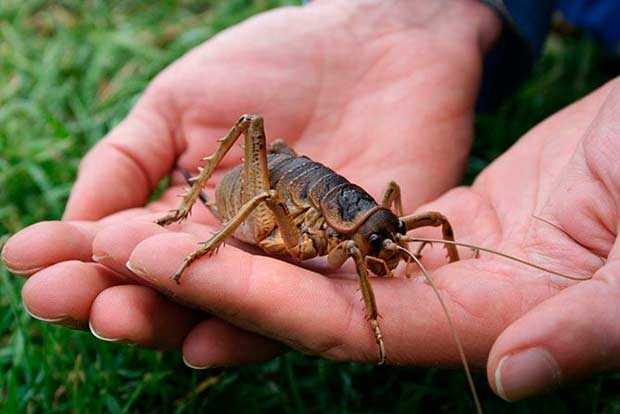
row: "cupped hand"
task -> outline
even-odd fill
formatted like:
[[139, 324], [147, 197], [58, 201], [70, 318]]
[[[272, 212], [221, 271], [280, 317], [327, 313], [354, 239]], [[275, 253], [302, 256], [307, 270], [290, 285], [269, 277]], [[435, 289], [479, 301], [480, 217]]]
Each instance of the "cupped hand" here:
[[[249, 331], [267, 335], [313, 352], [335, 357], [373, 359], [376, 353], [370, 350], [347, 354], [319, 336], [306, 345], [306, 337], [289, 339], [276, 332], [286, 332], [287, 323], [271, 329], [250, 323], [231, 324], [219, 318], [204, 320], [204, 314], [176, 304], [143, 284], [123, 266], [136, 245], [151, 237], [185, 237], [167, 257], [158, 257], [174, 267], [178, 257], [195, 245], [187, 236], [178, 236], [149, 223], [177, 203], [183, 180], [174, 174], [171, 185], [156, 202], [142, 208], [160, 180], [176, 166], [195, 172], [200, 158], [214, 151], [216, 143], [242, 112], [263, 114], [268, 138], [284, 137], [299, 152], [324, 163], [379, 196], [384, 185], [392, 179], [406, 184], [405, 207], [409, 209], [431, 199], [459, 181], [471, 138], [473, 103], [478, 90], [482, 54], [499, 32], [496, 16], [479, 3], [465, 0], [430, 3], [403, 0], [386, 2], [316, 1], [303, 8], [285, 8], [262, 14], [220, 34], [188, 54], [156, 77], [127, 118], [106, 136], [81, 162], [80, 172], [66, 209], [64, 222], [40, 223], [24, 230], [6, 243], [2, 260], [14, 273], [30, 276], [22, 293], [29, 312], [47, 321], [82, 327], [89, 323], [99, 337], [161, 347], [183, 346], [187, 361], [193, 365], [252, 362], [280, 351], [277, 343]], [[284, 276], [293, 274], [283, 287], [300, 278], [323, 287], [309, 297], [328, 303], [335, 294], [344, 305], [349, 293], [355, 298], [344, 314], [336, 312], [329, 317], [341, 322], [358, 318], [354, 284], [317, 279], [318, 274], [270, 258], [255, 257], [231, 246], [207, 266], [243, 272], [238, 286], [261, 267], [227, 269], [242, 263], [267, 262], [266, 268]], [[179, 229], [204, 237], [216, 223], [203, 209], [196, 208], [191, 221]], [[221, 173], [239, 161], [241, 151], [235, 147], [218, 171], [206, 190], [209, 194]], [[219, 307], [197, 304], [194, 299], [175, 293], [174, 299], [217, 314]], [[186, 293], [198, 279], [189, 276], [181, 287]], [[219, 293], [223, 302], [239, 298]]]
[[457, 239], [497, 249], [569, 276], [586, 280], [576, 281], [508, 262], [503, 258], [483, 253], [481, 259], [464, 261], [437, 269], [434, 275], [459, 321], [458, 328], [477, 364], [486, 364], [490, 384], [498, 395], [508, 400], [515, 400], [552, 389], [567, 381], [620, 367], [620, 330], [618, 326], [620, 291], [619, 283], [620, 263], [618, 231], [620, 203], [620, 116], [620, 82], [616, 79], [585, 98], [546, 120], [527, 134], [511, 149], [480, 175], [472, 187], [454, 190], [424, 208], [438, 209], [453, 220]]

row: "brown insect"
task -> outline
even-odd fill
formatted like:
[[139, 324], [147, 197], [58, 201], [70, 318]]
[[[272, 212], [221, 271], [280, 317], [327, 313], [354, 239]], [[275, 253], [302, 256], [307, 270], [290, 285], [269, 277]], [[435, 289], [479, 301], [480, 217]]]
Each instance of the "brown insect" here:
[[[245, 162], [228, 172], [219, 182], [216, 189], [216, 204], [209, 206], [214, 215], [226, 225], [200, 248], [186, 258], [173, 277], [178, 283], [183, 272], [194, 260], [213, 251], [231, 235], [242, 241], [257, 245], [270, 254], [287, 254], [301, 260], [327, 255], [330, 266], [338, 269], [350, 256], [355, 261], [367, 314], [379, 347], [379, 364], [385, 362], [385, 352], [382, 335], [377, 320], [378, 312], [367, 269], [380, 276], [390, 275], [401, 259], [410, 260], [412, 256], [406, 249], [406, 243], [403, 239], [408, 231], [423, 226], [441, 226], [445, 240], [454, 240], [451, 226], [445, 217], [437, 212], [403, 216], [399, 188], [395, 182], [389, 182], [380, 205], [366, 191], [319, 163], [298, 155], [281, 140], [267, 147], [262, 118], [258, 115], [243, 115], [224, 138], [220, 139], [216, 153], [203, 159], [209, 163], [198, 176], [190, 179], [192, 185], [179, 207], [157, 221], [162, 226], [185, 219], [205, 184], [222, 158], [241, 134], [245, 134]], [[459, 256], [455, 246], [447, 245], [450, 261], [458, 260]], [[397, 216], [389, 209], [393, 203], [396, 207]]]
[[[378, 310], [367, 270], [379, 276], [390, 276], [401, 260], [416, 262], [430, 282], [445, 312], [462, 360], [477, 409], [481, 410], [463, 350], [447, 310], [430, 277], [418, 259], [418, 254], [412, 254], [407, 247], [408, 242], [444, 242], [450, 262], [460, 260], [456, 245], [497, 253], [491, 250], [455, 242], [452, 229], [447, 219], [439, 211], [412, 215], [403, 215], [399, 186], [394, 181], [388, 184], [380, 203], [376, 202], [366, 191], [319, 163], [304, 156], [299, 156], [280, 139], [267, 147], [262, 118], [258, 115], [243, 115], [220, 142], [214, 154], [203, 159], [207, 164], [196, 177], [187, 179], [192, 184], [179, 206], [157, 221], [162, 226], [186, 219], [194, 203], [201, 197], [214, 215], [225, 225], [198, 249], [186, 257], [172, 278], [178, 283], [184, 271], [192, 262], [206, 254], [211, 254], [230, 236], [258, 246], [269, 254], [285, 254], [303, 260], [326, 255], [331, 268], [339, 268], [349, 257], [354, 260], [368, 319], [375, 336], [379, 352], [379, 364], [384, 363], [386, 357], [383, 337], [378, 322]], [[207, 203], [202, 189], [220, 161], [243, 133], [245, 137], [245, 162], [227, 173], [217, 185], [215, 205]], [[443, 240], [436, 240], [406, 237], [408, 231], [425, 226], [441, 226]], [[530, 265], [522, 260], [501, 254], [505, 257]], [[533, 265], [537, 268], [566, 277], [567, 276]]]

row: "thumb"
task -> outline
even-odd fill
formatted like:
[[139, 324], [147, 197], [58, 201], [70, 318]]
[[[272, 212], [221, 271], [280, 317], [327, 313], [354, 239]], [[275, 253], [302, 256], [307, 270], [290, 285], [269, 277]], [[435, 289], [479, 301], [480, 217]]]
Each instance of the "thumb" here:
[[63, 218], [73, 220], [93, 220], [121, 210], [144, 205], [149, 196], [155, 189], [159, 182], [172, 168], [175, 158], [174, 140], [169, 123], [162, 113], [161, 106], [157, 110], [158, 98], [152, 91], [148, 91], [127, 117], [90, 151], [80, 163], [77, 180], [72, 190]]
[[620, 258], [598, 270], [593, 279], [571, 286], [555, 296], [541, 303], [509, 326], [496, 341], [489, 356], [487, 371], [491, 386], [499, 396], [510, 401], [517, 400], [552, 389], [565, 382], [587, 376], [595, 373], [620, 367], [620, 313]]

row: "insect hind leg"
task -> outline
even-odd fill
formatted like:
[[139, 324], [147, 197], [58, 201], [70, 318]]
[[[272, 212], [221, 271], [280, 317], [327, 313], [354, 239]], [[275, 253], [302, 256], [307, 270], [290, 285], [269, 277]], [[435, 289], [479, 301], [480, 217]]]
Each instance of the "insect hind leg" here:
[[196, 260], [205, 255], [214, 253], [220, 245], [229, 237], [233, 234], [236, 230], [258, 206], [266, 200], [274, 196], [274, 191], [260, 193], [256, 195], [241, 207], [234, 217], [230, 220], [217, 232], [208, 240], [202, 243], [204, 245], [186, 257], [179, 268], [171, 278], [179, 283], [181, 276], [187, 267]]
[[[205, 192], [201, 191], [199, 194], [199, 198], [204, 205], [214, 216], [216, 218], [221, 221], [217, 206], [210, 202], [209, 198]], [[187, 183], [191, 187], [192, 183], [191, 178], [192, 178], [190, 174], [187, 170], [179, 168], [180, 173], [182, 174]]]
[[255, 242], [259, 242], [267, 236], [277, 224], [288, 249], [298, 244], [300, 236], [298, 230], [289, 214], [284, 201], [278, 193], [270, 188], [270, 181], [266, 155], [267, 149], [262, 117], [258, 115], [243, 115], [225, 138], [220, 140], [220, 145], [214, 154], [206, 159], [209, 163], [196, 179], [192, 179], [192, 187], [186, 197], [193, 196], [192, 203], [200, 196], [202, 187], [226, 152], [241, 134], [245, 135], [244, 149], [245, 153], [243, 168], [243, 190], [240, 196], [242, 205], [217, 233], [216, 233], [199, 248], [185, 258], [182, 264], [172, 277], [178, 283], [184, 271], [189, 265], [202, 256], [212, 253], [245, 222]]
[[195, 177], [190, 178], [191, 185], [190, 189], [186, 192], [178, 208], [171, 210], [167, 214], [156, 221], [157, 224], [164, 226], [186, 219], [190, 213], [192, 206], [200, 196], [202, 189], [222, 159], [242, 133], [246, 132], [253, 118], [253, 115], [242, 115], [239, 119], [224, 137], [218, 140], [219, 144], [214, 154], [202, 159], [207, 162], [205, 168], [199, 168], [199, 175]]
[[[253, 232], [252, 237], [257, 244], [266, 238], [273, 230], [277, 226], [280, 231], [287, 250], [292, 252], [300, 242], [300, 232], [289, 212], [283, 196], [271, 189], [269, 170], [267, 162], [267, 148], [262, 116], [256, 115], [251, 115], [251, 121], [245, 133], [243, 183], [243, 201], [256, 194], [272, 191], [273, 195], [263, 203], [257, 206], [256, 210], [248, 218], [248, 227]], [[279, 148], [283, 151], [295, 152], [282, 141], [276, 140], [268, 149]]]

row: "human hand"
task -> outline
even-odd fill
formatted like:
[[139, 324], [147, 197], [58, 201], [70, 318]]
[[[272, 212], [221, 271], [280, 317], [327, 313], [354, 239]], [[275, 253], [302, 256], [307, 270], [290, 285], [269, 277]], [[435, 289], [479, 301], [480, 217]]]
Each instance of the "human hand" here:
[[[276, 339], [300, 350], [336, 359], [376, 360], [376, 344], [365, 320], [354, 269], [347, 267], [327, 279], [320, 270], [311, 270], [228, 246], [212, 257], [195, 262], [186, 272], [179, 287], [168, 279], [188, 253], [194, 250], [196, 241], [207, 239], [210, 228], [196, 223], [184, 224], [183, 233], [173, 233], [148, 223], [133, 222], [107, 226], [95, 239], [94, 250], [118, 263], [130, 262], [133, 272], [152, 286], [181, 302], [207, 311], [239, 327]], [[588, 245], [593, 241], [606, 241], [566, 228], [570, 223], [585, 223], [585, 229], [600, 235], [602, 229], [589, 225], [587, 217], [581, 218], [579, 204], [561, 199], [567, 194], [583, 196], [584, 192], [568, 193], [563, 187], [572, 183], [574, 171], [580, 171], [580, 147], [601, 148], [592, 132], [585, 136], [588, 126], [606, 122], [604, 111], [592, 122], [609, 90], [609, 85], [549, 119], [526, 135], [516, 146], [484, 172], [472, 188], [459, 188], [423, 208], [443, 211], [451, 220], [459, 240], [492, 247], [572, 275], [589, 276], [602, 267], [606, 245]], [[581, 289], [591, 282], [583, 282], [567, 289], [573, 283], [484, 253], [482, 257], [437, 267], [433, 273], [474, 365], [484, 365], [492, 345], [502, 330], [546, 299], [555, 300], [573, 289]], [[458, 359], [441, 310], [428, 286], [415, 280], [374, 278], [373, 284], [379, 309], [389, 362], [407, 364], [455, 363]], [[431, 264], [436, 263], [433, 249], [423, 252]], [[568, 213], [558, 216], [558, 208], [572, 206]], [[553, 225], [562, 228], [586, 247], [577, 243]], [[596, 199], [606, 206], [605, 193], [600, 193]], [[602, 108], [613, 113], [613, 100]]]
[[[168, 301], [147, 287], [127, 285], [133, 281], [120, 256], [101, 257], [102, 250], [92, 250], [93, 238], [103, 245], [107, 233], [98, 234], [110, 223], [137, 219], [137, 227], [161, 214], [147, 214], [175, 207], [183, 183], [177, 175], [159, 201], [141, 209], [160, 179], [176, 165], [193, 171], [200, 157], [213, 151], [215, 142], [243, 111], [264, 114], [269, 137], [283, 136], [295, 149], [327, 164], [377, 195], [390, 178], [409, 183], [417, 191], [405, 193], [405, 206], [413, 207], [434, 197], [459, 181], [470, 143], [473, 103], [478, 89], [482, 51], [490, 45], [498, 30], [498, 21], [491, 11], [473, 1], [431, 3], [395, 1], [385, 2], [317, 1], [309, 7], [283, 9], [261, 15], [225, 32], [188, 54], [157, 77], [128, 117], [85, 157], [65, 214], [67, 220], [102, 220], [95, 222], [40, 223], [18, 234], [7, 243], [2, 255], [7, 266], [17, 274], [33, 275], [24, 287], [24, 301], [31, 313], [51, 322], [82, 327], [90, 321], [98, 335], [157, 347], [173, 347], [217, 339], [209, 355], [199, 355], [213, 364], [250, 362], [280, 350], [273, 342], [215, 318], [199, 323], [203, 315]], [[146, 233], [138, 231], [113, 240], [122, 253], [131, 249]], [[195, 223], [215, 224], [209, 215], [196, 208], [190, 231], [205, 231]], [[235, 148], [206, 191], [211, 192], [219, 174], [237, 162], [240, 152]], [[254, 352], [239, 352], [235, 355], [222, 355], [241, 342]], [[389, 145], [377, 146], [377, 141], [388, 137]], [[91, 262], [93, 254], [107, 267]], [[164, 231], [147, 224], [149, 232]]]
[[[620, 105], [620, 88], [616, 80], [540, 124], [481, 175], [472, 187], [456, 189], [423, 208], [443, 211], [451, 220], [459, 240], [493, 248], [570, 275], [584, 278], [593, 275], [592, 280], [577, 283], [488, 254], [437, 267], [438, 245], [423, 252], [445, 301], [473, 365], [482, 366], [488, 361], [490, 383], [505, 399], [518, 399], [568, 379], [617, 366], [616, 304], [618, 292], [612, 275], [619, 263], [613, 249], [617, 236], [618, 177], [615, 166], [620, 146], [616, 140], [620, 125], [615, 117]], [[195, 242], [206, 237], [209, 229], [193, 222], [186, 225], [183, 233], [171, 233], [146, 222], [111, 225], [95, 239], [95, 248], [120, 262], [128, 259], [133, 273], [160, 291], [192, 307], [199, 307], [237, 326], [283, 342], [299, 350], [336, 359], [376, 360], [376, 344], [364, 316], [354, 269], [347, 267], [327, 279], [321, 271], [308, 269], [228, 246], [211, 258], [199, 260], [187, 270], [179, 287], [168, 279], [185, 256], [195, 248]], [[456, 365], [459, 360], [441, 309], [429, 287], [419, 279], [373, 278], [372, 282], [379, 308], [389, 363]], [[501, 375], [495, 374], [503, 357], [524, 349], [537, 349], [527, 353], [531, 360], [503, 361]], [[199, 359], [200, 351], [186, 346], [186, 357]], [[550, 377], [544, 377], [544, 367], [558, 368]], [[117, 241], [134, 239], [121, 247]]]
[[617, 167], [620, 153], [620, 84], [617, 79], [545, 121], [528, 133], [509, 151], [482, 173], [471, 188], [455, 190], [422, 209], [437, 209], [452, 219], [457, 239], [497, 249], [565, 274], [591, 280], [577, 282], [508, 263], [503, 258], [484, 255], [480, 260], [468, 260], [437, 269], [434, 275], [449, 301], [454, 304], [453, 311], [459, 322], [458, 329], [478, 365], [486, 364], [490, 384], [498, 395], [508, 400], [516, 400], [557, 387], [560, 383], [620, 367], [620, 332], [617, 325], [620, 293], [617, 281], [620, 268], [618, 229], [618, 211], [620, 207], [620, 172]]

